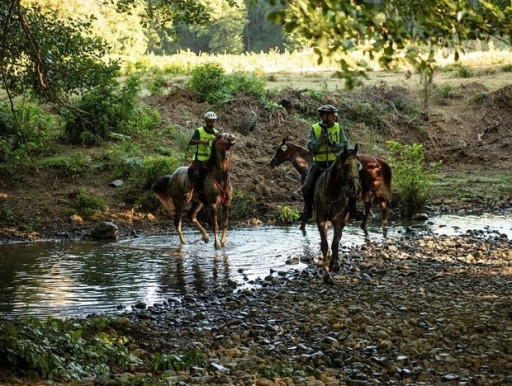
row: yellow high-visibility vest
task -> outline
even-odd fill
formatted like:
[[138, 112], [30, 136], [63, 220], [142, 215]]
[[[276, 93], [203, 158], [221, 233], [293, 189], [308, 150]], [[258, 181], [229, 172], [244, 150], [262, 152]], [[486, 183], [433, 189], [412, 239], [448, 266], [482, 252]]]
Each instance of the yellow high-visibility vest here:
[[[334, 161], [337, 155], [335, 150], [326, 144], [317, 149], [317, 150], [313, 156], [314, 161], [322, 162], [327, 161]], [[333, 127], [327, 128], [327, 135], [330, 140], [337, 143], [341, 141], [341, 129], [339, 123], [334, 123]], [[318, 138], [322, 135], [322, 127], [318, 122], [312, 125], [315, 137]]]
[[202, 126], [197, 129], [200, 135], [200, 140], [208, 139], [208, 144], [197, 144], [197, 150], [194, 156], [194, 160], [203, 161], [207, 161], [210, 155], [212, 147], [213, 141], [218, 131], [216, 128], [213, 133], [208, 133]]

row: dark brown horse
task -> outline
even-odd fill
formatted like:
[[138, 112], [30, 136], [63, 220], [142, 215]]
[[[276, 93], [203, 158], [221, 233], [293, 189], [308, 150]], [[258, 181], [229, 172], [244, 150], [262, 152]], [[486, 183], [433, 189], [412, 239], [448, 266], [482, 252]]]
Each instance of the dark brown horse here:
[[[197, 219], [197, 215], [204, 205], [210, 209], [214, 238], [214, 246], [218, 248], [225, 245], [228, 226], [228, 218], [231, 208], [233, 190], [229, 174], [232, 161], [232, 152], [235, 141], [235, 136], [227, 133], [218, 133], [213, 143], [210, 157], [205, 166], [203, 189], [195, 191], [189, 213], [190, 221], [201, 234], [204, 241], [208, 242], [209, 238], [205, 230]], [[183, 166], [176, 169], [173, 174], [160, 177], [152, 186], [152, 190], [162, 203], [168, 218], [172, 218], [174, 213], [174, 224], [181, 243], [186, 243], [182, 231], [182, 217], [186, 203], [186, 196], [189, 186], [188, 166]], [[217, 235], [219, 230], [218, 223], [218, 211], [222, 206], [222, 235], [219, 242]]]
[[[360, 228], [365, 229], [372, 205], [370, 193], [374, 195], [374, 201], [378, 203], [381, 209], [383, 224], [387, 224], [387, 211], [392, 199], [392, 172], [388, 163], [383, 159], [359, 153], [358, 157], [363, 168], [360, 170], [361, 194], [364, 202], [365, 210], [364, 216]], [[273, 169], [285, 162], [290, 161], [301, 176], [301, 183], [303, 183], [308, 170], [312, 163], [312, 157], [310, 153], [307, 149], [284, 138], [282, 142], [276, 150], [274, 155], [269, 162], [269, 167]]]
[[[316, 214], [316, 221], [321, 240], [321, 249], [323, 257], [324, 268], [326, 272], [333, 271], [337, 271], [339, 267], [338, 257], [339, 253], [339, 246], [343, 230], [349, 218], [349, 199], [357, 197], [360, 192], [359, 170], [361, 165], [357, 155], [358, 146], [356, 144], [353, 150], [346, 147], [338, 154], [336, 159], [332, 165], [320, 175], [315, 185], [314, 199], [314, 203]], [[327, 235], [329, 222], [332, 224], [334, 232], [331, 245], [329, 248]]]

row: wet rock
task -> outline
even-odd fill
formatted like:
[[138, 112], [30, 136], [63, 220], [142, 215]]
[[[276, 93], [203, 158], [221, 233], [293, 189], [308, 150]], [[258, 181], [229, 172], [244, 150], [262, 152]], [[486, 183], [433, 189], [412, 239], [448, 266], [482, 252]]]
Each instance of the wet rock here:
[[97, 223], [91, 232], [91, 237], [97, 239], [104, 239], [117, 240], [119, 233], [119, 229], [117, 225], [112, 222], [103, 221], [98, 223]]

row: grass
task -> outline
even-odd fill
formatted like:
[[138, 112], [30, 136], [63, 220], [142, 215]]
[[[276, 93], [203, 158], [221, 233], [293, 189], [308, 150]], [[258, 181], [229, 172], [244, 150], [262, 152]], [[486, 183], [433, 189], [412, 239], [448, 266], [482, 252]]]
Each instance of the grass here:
[[512, 190], [512, 175], [504, 175], [502, 171], [496, 171], [494, 176], [493, 172], [488, 170], [481, 171], [472, 171], [471, 175], [463, 176], [454, 176], [447, 172], [438, 173], [435, 177], [433, 185], [433, 191], [435, 196], [440, 196], [450, 198], [455, 200], [470, 199], [477, 197], [503, 197], [509, 195]]

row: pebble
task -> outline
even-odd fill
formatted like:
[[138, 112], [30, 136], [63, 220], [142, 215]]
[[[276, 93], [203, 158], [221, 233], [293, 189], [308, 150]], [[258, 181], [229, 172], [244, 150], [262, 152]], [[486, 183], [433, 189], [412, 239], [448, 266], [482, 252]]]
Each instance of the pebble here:
[[[312, 262], [306, 270], [273, 274], [260, 281], [260, 286], [249, 291], [229, 286], [218, 288], [196, 297], [188, 295], [145, 310], [125, 311], [125, 315], [140, 326], [146, 326], [151, 332], [143, 343], [146, 351], [163, 347], [169, 352], [181, 353], [198, 348], [208, 361], [205, 368], [184, 370], [171, 379], [185, 384], [280, 385], [408, 384], [412, 385], [445, 383], [510, 384], [512, 371], [512, 330], [511, 326], [512, 288], [509, 277], [512, 273], [512, 242], [506, 238], [483, 239], [473, 233], [462, 236], [424, 237], [380, 244], [372, 243], [349, 254], [353, 267], [332, 276], [332, 285], [324, 283], [323, 276]], [[370, 276], [367, 272], [377, 264], [378, 268]]]

